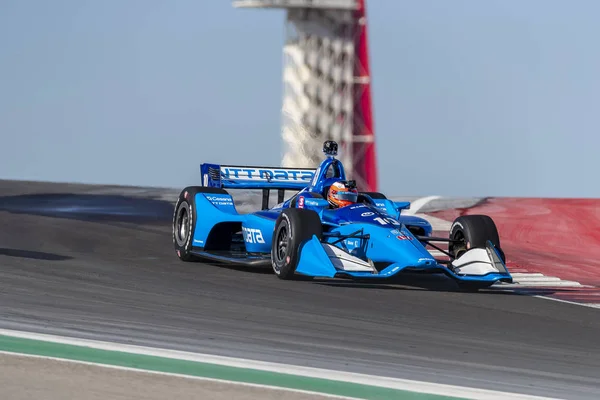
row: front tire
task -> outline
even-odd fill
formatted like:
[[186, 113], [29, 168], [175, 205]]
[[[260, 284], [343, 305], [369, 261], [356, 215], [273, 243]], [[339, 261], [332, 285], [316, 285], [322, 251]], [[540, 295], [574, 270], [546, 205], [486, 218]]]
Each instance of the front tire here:
[[503, 262], [505, 262], [505, 257], [500, 245], [500, 240], [498, 231], [493, 219], [486, 215], [469, 215], [456, 218], [453, 223], [449, 233], [449, 238], [457, 242], [450, 242], [449, 251], [454, 258], [458, 258], [467, 251], [474, 248], [486, 248], [486, 244], [488, 240], [496, 247], [501, 255]]
[[288, 209], [284, 209], [276, 222], [272, 242], [271, 257], [273, 270], [278, 277], [285, 280], [293, 279], [300, 257], [301, 246], [315, 234], [320, 240], [322, 233], [322, 225], [318, 214], [312, 210], [293, 208]]
[[[449, 234], [449, 238], [458, 242], [451, 242], [449, 246], [449, 252], [455, 259], [460, 257], [467, 251], [474, 248], [486, 248], [487, 240], [491, 241], [498, 251], [503, 262], [506, 262], [504, 253], [500, 246], [500, 240], [498, 231], [493, 219], [486, 215], [469, 215], [456, 218], [453, 223]], [[495, 282], [462, 281], [455, 282], [462, 292], [475, 292], [490, 286]]]

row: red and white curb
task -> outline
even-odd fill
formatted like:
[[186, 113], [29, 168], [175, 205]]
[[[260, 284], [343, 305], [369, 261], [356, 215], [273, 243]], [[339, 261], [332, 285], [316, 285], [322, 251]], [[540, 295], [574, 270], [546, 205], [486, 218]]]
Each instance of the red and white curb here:
[[518, 287], [521, 288], [526, 286], [529, 287], [586, 287], [577, 281], [568, 281], [562, 280], [558, 277], [550, 276], [545, 276], [544, 274], [537, 272], [530, 273], [526, 272], [511, 272], [513, 279], [513, 283], [500, 284], [494, 285], [499, 287], [510, 288]]

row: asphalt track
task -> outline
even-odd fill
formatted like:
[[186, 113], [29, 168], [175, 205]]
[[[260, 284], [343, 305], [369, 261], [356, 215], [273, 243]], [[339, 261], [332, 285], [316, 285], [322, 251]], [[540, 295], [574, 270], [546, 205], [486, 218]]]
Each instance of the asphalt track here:
[[575, 399], [594, 399], [600, 397], [600, 310], [492, 290], [473, 294], [457, 292], [453, 283], [442, 277], [406, 277], [391, 285], [366, 285], [326, 281], [280, 281], [268, 270], [250, 270], [178, 261], [171, 245], [172, 193], [157, 189], [100, 187], [0, 181], [0, 327], [38, 332], [255, 359], [532, 394]]

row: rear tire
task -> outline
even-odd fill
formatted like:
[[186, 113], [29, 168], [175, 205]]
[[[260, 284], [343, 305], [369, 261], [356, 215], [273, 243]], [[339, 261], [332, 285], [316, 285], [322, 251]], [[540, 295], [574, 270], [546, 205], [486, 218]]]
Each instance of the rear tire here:
[[322, 235], [322, 225], [319, 215], [314, 211], [306, 209], [291, 208], [289, 209], [284, 209], [276, 222], [272, 242], [271, 257], [273, 270], [278, 277], [285, 280], [293, 279], [300, 257], [300, 253], [303, 243], [310, 239], [315, 235], [320, 239]]
[[195, 196], [198, 193], [229, 194], [225, 189], [193, 186], [184, 188], [181, 192], [174, 208], [173, 220], [172, 225], [173, 229], [172, 236], [173, 242], [178, 258], [182, 261], [188, 262], [197, 261], [198, 258], [191, 253], [195, 228], [198, 216], [196, 211]]

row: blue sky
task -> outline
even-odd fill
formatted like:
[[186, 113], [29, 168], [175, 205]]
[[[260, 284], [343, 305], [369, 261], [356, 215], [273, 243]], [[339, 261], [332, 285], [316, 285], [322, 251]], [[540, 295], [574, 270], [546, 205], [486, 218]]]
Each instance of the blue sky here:
[[[0, 5], [0, 178], [179, 187], [199, 182], [199, 162], [211, 162], [277, 165], [281, 160], [280, 113], [282, 91], [281, 76], [284, 12], [234, 9], [229, 1], [165, 0], [3, 0]], [[600, 50], [598, 46], [600, 3], [596, 0], [418, 0], [370, 0], [368, 12], [380, 190], [393, 195], [600, 197], [598, 148], [600, 144]]]

